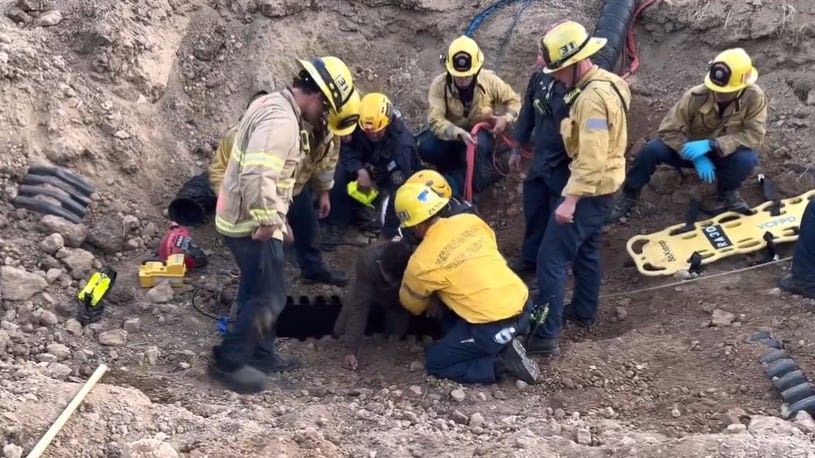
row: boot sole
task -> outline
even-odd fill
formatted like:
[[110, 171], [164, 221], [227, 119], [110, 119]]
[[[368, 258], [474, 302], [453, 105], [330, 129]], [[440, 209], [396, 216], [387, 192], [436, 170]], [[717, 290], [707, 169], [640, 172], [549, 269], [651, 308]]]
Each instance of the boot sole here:
[[510, 345], [505, 351], [510, 352], [511, 358], [510, 365], [513, 369], [513, 375], [529, 384], [535, 384], [540, 374], [540, 369], [536, 362], [528, 357], [526, 350], [518, 339], [513, 339]]

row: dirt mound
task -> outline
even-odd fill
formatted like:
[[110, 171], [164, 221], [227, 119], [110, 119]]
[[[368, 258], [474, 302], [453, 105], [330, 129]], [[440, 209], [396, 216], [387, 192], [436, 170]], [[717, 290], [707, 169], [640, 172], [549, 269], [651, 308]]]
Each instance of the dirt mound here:
[[[689, 189], [699, 181], [667, 169], [658, 172], [633, 218], [606, 233], [604, 295], [598, 324], [591, 333], [567, 329], [564, 358], [544, 362], [546, 382], [538, 386], [463, 387], [423, 376], [420, 344], [389, 344], [374, 337], [361, 359], [360, 373], [339, 369], [340, 347], [330, 339], [281, 344], [304, 361], [304, 368], [281, 377], [262, 395], [241, 398], [209, 383], [204, 371], [211, 346], [217, 339], [216, 323], [190, 307], [191, 289], [221, 290], [233, 281], [233, 262], [210, 227], [193, 234], [210, 255], [211, 266], [190, 276], [190, 288], [141, 290], [135, 281], [138, 260], [148, 257], [167, 224], [162, 212], [182, 181], [206, 168], [216, 140], [239, 116], [251, 93], [285, 87], [295, 67], [294, 57], [333, 54], [349, 63], [361, 89], [387, 91], [416, 132], [424, 125], [427, 85], [440, 70], [439, 53], [488, 2], [410, 0], [311, 2], [280, 0], [134, 0], [126, 3], [107, 0], [21, 0], [3, 5], [6, 17], [0, 23], [0, 149], [0, 261], [0, 418], [5, 456], [18, 456], [33, 445], [82, 382], [101, 361], [113, 368], [51, 447], [54, 456], [650, 456], [794, 456], [813, 452], [811, 418], [792, 423], [779, 420], [781, 400], [763, 376], [757, 358], [766, 348], [749, 340], [756, 331], [767, 332], [782, 341], [807, 375], [815, 374], [813, 302], [782, 296], [774, 286], [777, 267], [629, 296], [625, 292], [666, 281], [645, 278], [625, 266], [624, 244], [628, 237], [681, 221]], [[632, 155], [683, 90], [700, 82], [708, 61], [724, 46], [742, 46], [752, 55], [760, 74], [759, 83], [771, 98], [768, 138], [760, 156], [761, 167], [789, 197], [812, 187], [814, 80], [806, 69], [815, 62], [814, 8], [807, 2], [664, 0], [647, 9], [637, 32], [640, 69], [630, 80], [635, 96], [629, 123]], [[537, 39], [546, 25], [567, 16], [588, 24], [594, 23], [603, 1], [573, 1], [517, 2], [485, 20], [475, 34], [491, 67], [522, 93], [533, 65]], [[63, 165], [88, 177], [97, 188], [87, 217], [78, 225], [12, 208], [11, 203], [26, 167], [41, 161]], [[516, 254], [521, 234], [520, 177], [509, 177], [484, 199], [483, 210], [508, 255]], [[110, 263], [120, 272], [101, 322], [83, 328], [75, 319], [74, 295], [91, 270]], [[343, 289], [301, 285], [296, 268], [288, 267], [290, 295], [343, 295]], [[326, 257], [333, 267], [350, 271], [351, 250], [342, 249]], [[753, 205], [763, 201], [758, 184], [748, 182], [743, 193]], [[742, 259], [730, 259], [710, 268], [714, 272], [740, 267]]]
[[[180, 456], [298, 456], [306, 457], [373, 456], [487, 456], [561, 456], [565, 457], [622, 456], [654, 456], [667, 453], [680, 458], [712, 454], [723, 457], [766, 456], [792, 456], [813, 448], [807, 434], [814, 432], [811, 417], [804, 416], [795, 424], [771, 417], [753, 416], [747, 425], [734, 423], [723, 434], [690, 436], [680, 439], [671, 439], [659, 434], [634, 432], [615, 421], [582, 418], [576, 413], [567, 419], [558, 414], [523, 418], [492, 413], [467, 415], [456, 410], [449, 421], [441, 418], [425, 424], [391, 392], [374, 393], [356, 409], [352, 400], [348, 408], [357, 410], [348, 418], [343, 411], [297, 400], [276, 406], [264, 401], [265, 396], [229, 399], [227, 403], [199, 404], [194, 412], [178, 405], [154, 403], [139, 390], [99, 383], [68, 423], [53, 447], [62, 456], [121, 456], [133, 458], [170, 458]], [[53, 377], [63, 372], [60, 362], [1, 367], [0, 407], [4, 412], [5, 454], [13, 457], [20, 444], [29, 445], [44, 432], [78, 389], [80, 384], [63, 382]], [[366, 425], [374, 428], [387, 434], [365, 434]], [[385, 403], [386, 411], [377, 413], [372, 403]], [[404, 424], [414, 425], [411, 432], [401, 428]]]

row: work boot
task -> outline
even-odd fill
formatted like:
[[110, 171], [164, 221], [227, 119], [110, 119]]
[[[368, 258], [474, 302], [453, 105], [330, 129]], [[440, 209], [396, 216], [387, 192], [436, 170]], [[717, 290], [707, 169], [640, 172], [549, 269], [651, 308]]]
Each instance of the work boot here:
[[536, 362], [527, 356], [526, 350], [518, 339], [514, 338], [511, 342], [498, 356], [495, 366], [496, 375], [500, 378], [504, 375], [511, 375], [529, 384], [535, 384], [540, 374], [540, 370]]
[[211, 377], [225, 385], [230, 390], [242, 394], [251, 394], [263, 391], [264, 386], [266, 382], [266, 374], [256, 368], [249, 365], [244, 365], [234, 370], [229, 371], [222, 368], [215, 361], [208, 366], [208, 372]]
[[321, 242], [321, 250], [329, 252], [331, 251], [335, 251], [338, 245], [342, 243], [345, 232], [345, 227], [343, 226], [332, 224], [328, 224], [325, 228], [325, 232]]
[[606, 221], [607, 225], [613, 224], [623, 217], [627, 217], [638, 201], [638, 195], [623, 191], [615, 200], [614, 206]]
[[562, 317], [564, 321], [568, 320], [576, 324], [581, 327], [586, 329], [590, 329], [594, 324], [594, 319], [590, 319], [582, 317], [576, 315], [571, 304], [566, 304], [563, 309]]
[[276, 353], [261, 355], [256, 353], [251, 361], [251, 365], [267, 375], [276, 372], [286, 372], [298, 368], [300, 365], [300, 361], [293, 357], [282, 356]]
[[340, 272], [324, 269], [314, 274], [302, 274], [302, 279], [305, 284], [323, 284], [344, 287], [349, 283], [349, 278]]
[[519, 276], [534, 275], [536, 272], [536, 264], [527, 261], [520, 257], [516, 257], [509, 260], [507, 264], [511, 270]]
[[560, 350], [557, 339], [541, 339], [533, 337], [531, 342], [528, 346], [528, 353], [547, 356], [556, 356], [560, 355]]
[[778, 279], [778, 285], [782, 290], [793, 294], [812, 299], [815, 299], [815, 284], [804, 282], [794, 277], [792, 273], [785, 273]]
[[734, 191], [726, 191], [717, 195], [717, 207], [723, 211], [731, 211], [749, 216], [752, 212], [750, 207], [741, 197], [738, 191], [732, 190]]

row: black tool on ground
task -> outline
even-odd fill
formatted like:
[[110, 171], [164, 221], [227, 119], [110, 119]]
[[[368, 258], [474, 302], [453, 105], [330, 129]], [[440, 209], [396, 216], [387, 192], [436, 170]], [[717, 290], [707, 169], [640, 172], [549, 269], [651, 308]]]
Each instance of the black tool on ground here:
[[80, 305], [77, 318], [80, 323], [86, 325], [100, 320], [105, 306], [101, 303], [114, 284], [117, 276], [116, 270], [109, 266], [105, 266], [92, 275], [83, 289], [77, 295]]
[[85, 179], [62, 167], [43, 165], [30, 166], [27, 173], [23, 178], [18, 190], [18, 195], [11, 202], [17, 208], [23, 208], [36, 213], [53, 215], [61, 217], [73, 223], [79, 223], [86, 216], [88, 207], [91, 201], [90, 197], [94, 191], [94, 187]]
[[762, 192], [766, 201], [771, 201], [773, 204], [770, 210], [770, 214], [773, 216], [779, 216], [781, 211], [780, 195], [774, 183], [762, 173], [759, 173], [757, 178], [762, 187]]
[[530, 324], [531, 324], [529, 332], [526, 337], [524, 345], [527, 349], [531, 344], [539, 327], [545, 322], [549, 312], [549, 303], [542, 305], [533, 305], [530, 314]]
[[198, 226], [206, 223], [208, 215], [215, 211], [217, 200], [217, 196], [212, 189], [208, 175], [205, 172], [189, 179], [181, 188], [174, 199], [170, 203], [168, 207], [168, 215], [170, 220], [184, 226]]

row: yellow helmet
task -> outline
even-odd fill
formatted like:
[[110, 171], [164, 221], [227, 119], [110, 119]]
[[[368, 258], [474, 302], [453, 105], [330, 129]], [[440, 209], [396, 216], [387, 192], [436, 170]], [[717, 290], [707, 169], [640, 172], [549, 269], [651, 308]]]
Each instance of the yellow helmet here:
[[449, 199], [452, 197], [452, 189], [447, 180], [437, 171], [430, 169], [425, 169], [417, 172], [410, 176], [405, 183], [419, 183], [429, 187], [435, 192], [442, 197]]
[[344, 136], [352, 134], [356, 127], [359, 117], [361, 100], [358, 91], [354, 91], [351, 95], [349, 99], [338, 112], [330, 107], [327, 121], [328, 129], [334, 134], [338, 136]]
[[368, 132], [377, 132], [383, 129], [389, 125], [391, 115], [393, 111], [392, 103], [386, 95], [379, 93], [369, 93], [362, 98], [360, 107], [359, 118], [359, 126], [364, 130]]
[[733, 48], [721, 52], [710, 64], [709, 70], [705, 78], [704, 83], [707, 88], [715, 92], [724, 93], [730, 93], [739, 91], [752, 84], [757, 80], [758, 74], [757, 70], [753, 67], [751, 59], [744, 49], [740, 48]]
[[355, 90], [351, 73], [345, 63], [341, 60], [332, 56], [314, 58], [310, 61], [302, 59], [298, 59], [299, 63], [308, 76], [316, 83], [329, 102], [329, 106], [335, 110], [341, 110], [351, 97]]
[[439, 212], [448, 204], [449, 200], [439, 195], [429, 187], [420, 183], [406, 183], [397, 189], [394, 204], [396, 213], [402, 228], [407, 228], [415, 226], [427, 220]]
[[543, 73], [552, 73], [570, 66], [593, 55], [608, 43], [606, 38], [593, 37], [589, 36], [584, 26], [574, 21], [564, 21], [553, 26], [539, 42], [540, 51], [546, 65], [543, 69]]
[[466, 77], [474, 75], [479, 72], [483, 65], [484, 60], [484, 56], [478, 45], [472, 38], [465, 36], [460, 36], [451, 42], [447, 52], [443, 57], [444, 63], [449, 73], [455, 77]]

